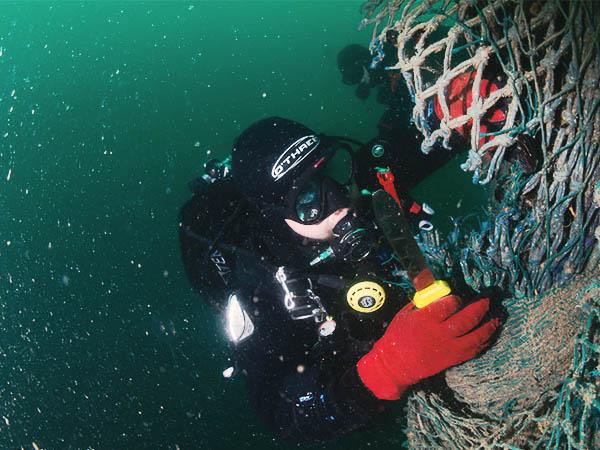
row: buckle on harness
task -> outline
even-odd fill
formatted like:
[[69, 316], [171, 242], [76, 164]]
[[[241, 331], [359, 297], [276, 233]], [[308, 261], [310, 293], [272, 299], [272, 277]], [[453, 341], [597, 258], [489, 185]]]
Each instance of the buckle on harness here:
[[320, 300], [320, 297], [314, 293], [312, 283], [309, 278], [297, 279], [289, 279], [285, 271], [284, 267], [279, 267], [275, 275], [275, 278], [283, 289], [284, 295], [284, 305], [292, 320], [300, 320], [314, 318], [315, 322], [319, 323], [324, 321], [327, 315], [326, 311]]

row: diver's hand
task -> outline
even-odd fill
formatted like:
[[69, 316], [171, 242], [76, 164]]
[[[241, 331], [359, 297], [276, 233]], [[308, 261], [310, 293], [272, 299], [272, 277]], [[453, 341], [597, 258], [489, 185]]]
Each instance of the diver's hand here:
[[464, 362], [474, 357], [487, 346], [491, 337], [499, 326], [499, 319], [493, 319], [478, 327], [489, 308], [489, 299], [484, 298], [459, 310], [461, 301], [459, 297], [451, 295], [441, 299], [422, 309], [417, 310], [405, 308], [397, 313], [384, 334], [374, 345], [371, 351], [361, 358], [357, 365], [358, 372], [363, 383], [376, 397], [386, 400], [397, 400], [408, 387], [426, 378], [436, 374], [450, 367]]

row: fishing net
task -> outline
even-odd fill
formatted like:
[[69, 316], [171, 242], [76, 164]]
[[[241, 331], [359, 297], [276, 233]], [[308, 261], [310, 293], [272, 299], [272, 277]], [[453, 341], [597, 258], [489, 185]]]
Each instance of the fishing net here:
[[[442, 243], [436, 235], [424, 234], [419, 239], [428, 259], [441, 276], [460, 280], [477, 291], [490, 287], [501, 291], [508, 318], [496, 344], [480, 358], [446, 372], [448, 390], [418, 389], [409, 399], [407, 433], [410, 447], [501, 448], [591, 448], [600, 446], [600, 402], [597, 397], [600, 378], [598, 329], [600, 318], [599, 292], [600, 126], [600, 3], [587, 1], [451, 0], [375, 0], [364, 3], [362, 27], [373, 26], [371, 49], [374, 67], [384, 61], [383, 45], [397, 39], [397, 63], [384, 69], [401, 73], [414, 102], [412, 120], [423, 136], [422, 150], [426, 153], [440, 146], [455, 152], [457, 137], [464, 139], [468, 151], [462, 169], [472, 173], [474, 183], [494, 185], [488, 211], [475, 228], [458, 220], [454, 232]], [[456, 108], [457, 85], [462, 87], [463, 104]]]

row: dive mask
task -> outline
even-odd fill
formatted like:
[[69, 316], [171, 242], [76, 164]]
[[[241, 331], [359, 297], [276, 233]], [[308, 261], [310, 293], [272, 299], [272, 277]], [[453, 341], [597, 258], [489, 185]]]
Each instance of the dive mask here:
[[341, 144], [332, 148], [304, 172], [294, 183], [285, 199], [285, 218], [307, 225], [318, 223], [339, 209], [350, 207], [350, 202], [348, 196], [348, 190], [354, 179], [354, 166], [352, 150], [346, 144]]

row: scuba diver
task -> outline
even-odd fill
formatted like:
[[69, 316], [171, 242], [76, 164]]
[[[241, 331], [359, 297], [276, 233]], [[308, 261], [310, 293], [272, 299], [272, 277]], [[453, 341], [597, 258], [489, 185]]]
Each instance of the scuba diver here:
[[372, 89], [378, 87], [377, 94], [378, 102], [391, 105], [399, 86], [400, 76], [399, 71], [386, 70], [386, 67], [394, 66], [397, 62], [397, 42], [398, 32], [394, 30], [389, 30], [380, 49], [378, 57], [374, 58], [370, 50], [360, 44], [351, 44], [343, 48], [337, 55], [337, 64], [344, 84], [351, 85], [356, 85], [355, 95], [362, 100], [368, 99]]
[[[387, 107], [378, 122], [378, 135], [366, 144], [379, 154], [379, 162], [385, 165], [393, 164], [396, 168], [401, 189], [407, 191], [416, 185], [451, 159], [454, 153], [440, 147], [426, 155], [420, 150], [422, 137], [415, 127], [410, 123], [411, 111], [409, 95], [398, 69], [389, 69], [398, 63], [397, 51], [398, 32], [392, 29], [387, 31], [381, 45], [372, 52], [364, 46], [352, 44], [345, 47], [337, 54], [337, 64], [344, 84], [357, 85], [355, 93], [358, 98], [365, 99], [370, 95], [371, 90], [377, 89], [377, 101]], [[366, 151], [357, 155], [359, 167], [369, 167], [371, 157]], [[368, 184], [372, 177], [368, 177], [359, 181]]]
[[369, 69], [372, 58], [368, 49], [362, 45], [356, 44], [352, 44], [343, 48], [337, 55], [337, 62], [338, 68], [342, 76], [343, 83], [349, 85], [356, 85], [355, 96], [363, 100], [369, 97], [371, 88], [375, 86], [381, 82], [380, 73], [374, 73]]
[[[230, 342], [235, 361], [234, 372], [245, 375], [253, 407], [279, 436], [296, 441], [323, 440], [372, 424], [387, 408], [413, 386], [453, 366], [471, 359], [485, 349], [500, 324], [498, 318], [490, 318], [488, 298], [464, 304], [459, 295], [448, 295], [423, 308], [415, 310], [403, 280], [404, 267], [374, 219], [373, 193], [358, 181], [372, 177], [380, 192], [387, 192], [399, 210], [418, 226], [423, 214], [401, 190], [393, 167], [376, 166], [378, 160], [368, 145], [355, 150], [350, 139], [319, 134], [297, 122], [274, 116], [254, 122], [235, 139], [230, 160], [210, 163], [213, 175], [181, 209], [179, 234], [184, 267], [191, 282], [202, 298], [214, 306], [223, 319], [224, 336]], [[371, 154], [371, 166], [357, 167], [357, 153]], [[461, 297], [477, 297], [465, 291]]]

